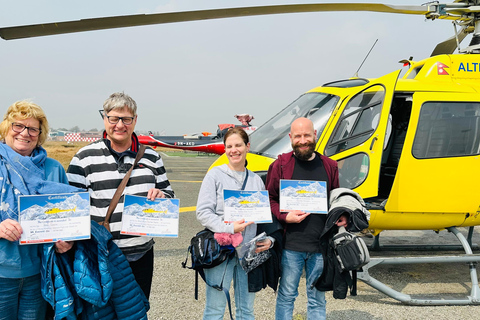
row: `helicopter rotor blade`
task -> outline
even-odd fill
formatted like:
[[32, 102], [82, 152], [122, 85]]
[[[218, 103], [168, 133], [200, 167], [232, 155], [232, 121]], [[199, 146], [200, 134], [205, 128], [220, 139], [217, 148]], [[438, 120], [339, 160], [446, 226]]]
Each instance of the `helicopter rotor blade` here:
[[312, 12], [341, 11], [365, 11], [404, 14], [425, 15], [436, 11], [436, 4], [420, 6], [403, 6], [369, 3], [326, 3], [322, 4], [302, 4], [246, 7], [178, 12], [153, 14], [144, 14], [120, 16], [86, 19], [72, 21], [9, 27], [0, 28], [0, 36], [6, 40], [62, 34], [79, 32], [147, 25], [192, 21], [227, 18], [264, 15]]
[[[434, 49], [431, 55], [432, 56], [443, 54], [452, 54], [455, 50], [457, 47], [457, 43], [456, 36], [453, 36], [449, 38], [442, 42], [437, 44], [437, 45]], [[464, 40], [468, 33], [464, 31], [467, 29], [467, 26], [463, 26], [461, 30], [457, 33], [458, 39], [458, 44], [459, 44]]]

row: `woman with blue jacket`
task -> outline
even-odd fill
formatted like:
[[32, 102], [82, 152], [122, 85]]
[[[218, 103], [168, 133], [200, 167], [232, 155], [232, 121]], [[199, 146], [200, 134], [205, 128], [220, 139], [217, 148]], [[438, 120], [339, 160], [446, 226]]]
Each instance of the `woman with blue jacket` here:
[[[0, 138], [3, 142], [0, 146], [0, 187], [2, 191], [0, 205], [0, 320], [32, 320], [45, 319], [45, 302], [41, 294], [41, 260], [40, 255], [41, 245], [32, 244], [19, 246], [19, 240], [22, 233], [22, 229], [18, 221], [18, 195], [25, 195], [77, 192], [77, 188], [69, 186], [64, 169], [58, 161], [47, 157], [46, 150], [40, 146], [48, 137], [49, 127], [45, 114], [39, 106], [27, 101], [19, 101], [9, 107], [0, 125]], [[60, 250], [67, 244], [61, 241], [55, 245]]]

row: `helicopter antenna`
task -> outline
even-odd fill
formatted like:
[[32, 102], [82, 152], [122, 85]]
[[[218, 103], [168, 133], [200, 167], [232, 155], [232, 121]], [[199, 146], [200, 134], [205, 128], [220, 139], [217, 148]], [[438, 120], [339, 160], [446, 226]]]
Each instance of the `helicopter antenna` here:
[[376, 40], [369, 51], [359, 67], [354, 75], [354, 77], [357, 77], [358, 79], [358, 73], [361, 68], [371, 52], [378, 41], [378, 39], [376, 39]]

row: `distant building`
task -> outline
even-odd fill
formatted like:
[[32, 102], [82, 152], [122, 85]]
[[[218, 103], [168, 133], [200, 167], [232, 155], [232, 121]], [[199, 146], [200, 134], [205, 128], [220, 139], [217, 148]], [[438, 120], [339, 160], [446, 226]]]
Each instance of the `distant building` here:
[[64, 135], [63, 140], [69, 142], [92, 142], [98, 140], [102, 138], [102, 132], [81, 132], [79, 133], [69, 133]]
[[66, 133], [65, 131], [55, 130], [51, 130], [49, 133], [48, 140], [55, 141], [63, 141]]

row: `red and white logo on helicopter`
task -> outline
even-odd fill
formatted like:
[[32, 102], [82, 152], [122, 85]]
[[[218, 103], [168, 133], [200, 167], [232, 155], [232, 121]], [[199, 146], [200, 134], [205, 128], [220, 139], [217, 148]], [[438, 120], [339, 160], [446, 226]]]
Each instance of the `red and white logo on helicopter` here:
[[450, 67], [440, 62], [437, 62], [437, 74], [440, 75], [449, 75], [449, 74], [445, 69], [445, 68], [449, 68]]

